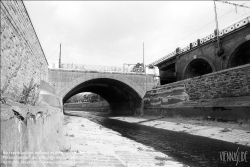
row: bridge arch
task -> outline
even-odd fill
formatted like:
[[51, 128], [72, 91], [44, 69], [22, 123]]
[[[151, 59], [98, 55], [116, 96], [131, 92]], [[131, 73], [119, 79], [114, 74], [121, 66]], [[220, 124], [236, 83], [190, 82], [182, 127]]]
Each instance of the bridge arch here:
[[250, 40], [249, 40], [247, 41], [246, 41], [242, 43], [234, 49], [234, 50], [230, 56], [230, 57], [227, 63], [227, 68], [230, 68], [246, 64], [250, 63]]
[[195, 58], [189, 61], [186, 65], [183, 70], [182, 75], [184, 79], [191, 78], [198, 76], [199, 76], [214, 72], [216, 71], [215, 67], [211, 60], [206, 57], [202, 56], [196, 56]]
[[142, 100], [145, 94], [142, 88], [132, 81], [125, 77], [121, 75], [98, 74], [100, 75], [85, 76], [78, 78], [69, 83], [59, 92], [59, 96], [63, 98], [63, 102], [66, 102], [68, 99], [76, 94], [83, 92], [92, 92], [101, 96], [108, 102], [110, 107], [110, 111], [120, 114], [133, 114], [142, 112]]

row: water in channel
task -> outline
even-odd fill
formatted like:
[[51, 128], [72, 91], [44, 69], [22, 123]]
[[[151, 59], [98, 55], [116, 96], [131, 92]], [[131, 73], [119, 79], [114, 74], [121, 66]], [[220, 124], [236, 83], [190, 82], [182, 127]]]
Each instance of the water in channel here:
[[[199, 136], [191, 135], [184, 132], [178, 132], [141, 125], [137, 123], [130, 123], [112, 119], [110, 119], [107, 117], [102, 117], [89, 114], [76, 114], [79, 116], [84, 117], [92, 121], [105, 127], [113, 130], [119, 132], [123, 136], [143, 144], [154, 148], [154, 149], [166, 154], [167, 155], [180, 162], [189, 166], [196, 167], [235, 167], [237, 164], [237, 167], [250, 167], [250, 147], [240, 145], [232, 143], [222, 141]], [[238, 162], [238, 164], [235, 162], [230, 161], [225, 162], [221, 161], [220, 156], [220, 152], [225, 151], [236, 152], [238, 148], [238, 152], [243, 152], [248, 151], [246, 162]]]

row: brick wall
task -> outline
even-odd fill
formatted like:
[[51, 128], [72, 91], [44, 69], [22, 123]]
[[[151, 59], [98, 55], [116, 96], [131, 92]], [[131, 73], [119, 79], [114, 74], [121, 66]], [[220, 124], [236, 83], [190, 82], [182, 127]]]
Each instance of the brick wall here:
[[250, 64], [248, 64], [224, 70], [217, 72], [208, 74], [201, 76], [180, 81], [169, 84], [167, 84], [147, 92], [145, 96], [144, 101], [145, 107], [171, 107], [171, 105], [176, 104], [180, 102], [190, 101], [194, 101], [202, 99], [211, 99], [224, 98], [235, 97], [250, 96]]
[[24, 5], [22, 1], [1, 1], [1, 66], [1, 90], [7, 87], [6, 91], [4, 91], [3, 96], [9, 96], [15, 99], [21, 92], [23, 88], [23, 85], [28, 85], [33, 77], [34, 83], [40, 84], [41, 80], [48, 81], [48, 64], [36, 33], [26, 10]]

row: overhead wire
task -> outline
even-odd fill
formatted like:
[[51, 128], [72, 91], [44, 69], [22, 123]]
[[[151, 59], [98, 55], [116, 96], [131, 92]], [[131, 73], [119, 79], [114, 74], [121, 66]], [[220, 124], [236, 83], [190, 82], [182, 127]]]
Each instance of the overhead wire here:
[[238, 17], [230, 22], [231, 23], [235, 21], [236, 20], [237, 20], [242, 17], [250, 13], [249, 11], [248, 13], [246, 13]]
[[[196, 33], [207, 26], [215, 21], [216, 20], [214, 20], [210, 22], [204, 26], [194, 32], [179, 40], [178, 41], [179, 42], [188, 37]], [[161, 51], [148, 58], [148, 59], [151, 58], [156, 55], [162, 52], [168, 48], [166, 48]], [[227, 13], [226, 13], [223, 15], [218, 18], [220, 18], [229, 13], [228, 11]], [[178, 40], [174, 40], [176, 41], [172, 41], [175, 42]]]
[[238, 7], [249, 8], [250, 10], [250, 7], [248, 6], [243, 6], [243, 4], [239, 5], [241, 4], [237, 4], [225, 1], [220, 1], [216, 0], [219, 2], [225, 3], [228, 4], [236, 6], [234, 7]]
[[[179, 40], [178, 41], [178, 42], [183, 41], [181, 40], [185, 39], [190, 36], [196, 33], [207, 26], [216, 21], [214, 20], [210, 22], [204, 26], [194, 32], [183, 38]], [[166, 48], [164, 49], [159, 52], [158, 52], [152, 56], [145, 59], [147, 59], [148, 60], [158, 54], [162, 52], [168, 48]], [[218, 17], [218, 18], [222, 18], [223, 17], [232, 11], [234, 9], [231, 9], [231, 10]], [[250, 13], [249, 11], [248, 13], [247, 13], [243, 15], [242, 15], [239, 17], [233, 20], [234, 21], [240, 18], [241, 17], [242, 17], [247, 14]], [[248, 3], [248, 1], [242, 4], [241, 5]], [[177, 41], [178, 40], [176, 40], [173, 42]]]
[[[206, 16], [205, 16], [199, 20], [198, 21], [194, 23], [194, 25], [198, 23], [208, 17]], [[191, 28], [193, 27], [191, 26], [188, 28], [182, 33], [186, 33], [185, 32], [189, 31], [190, 27]], [[164, 34], [160, 36], [163, 36], [167, 34], [167, 33]], [[158, 41], [159, 39], [158, 40], [154, 40], [154, 42]], [[173, 41], [172, 39], [171, 41]]]
[[56, 49], [47, 59], [51, 58], [52, 56], [57, 50], [60, 46], [60, 44]]
[[[196, 22], [192, 24], [195, 25], [206, 18], [207, 18], [207, 15], [205, 16]], [[191, 29], [192, 27], [191, 25], [189, 28], [182, 32], [184, 33], [188, 31], [189, 31], [190, 27]], [[230, 12], [233, 12], [233, 10], [234, 9], [230, 8]], [[246, 3], [240, 4], [243, 5], [249, 2], [249, 1], [244, 2]], [[159, 40], [154, 40], [154, 42], [160, 40], [158, 39]], [[162, 35], [160, 36], [162, 36], [166, 35], [164, 34]], [[223, 5], [223, 4], [219, 4], [222, 5]], [[228, 9], [227, 5], [226, 6]], [[218, 9], [220, 9], [219, 7]], [[221, 10], [223, 10], [222, 8]], [[224, 6], [225, 6], [226, 5], [224, 5]], [[225, 11], [225, 10], [224, 9], [224, 11]], [[173, 41], [173, 40], [172, 39], [172, 41]]]

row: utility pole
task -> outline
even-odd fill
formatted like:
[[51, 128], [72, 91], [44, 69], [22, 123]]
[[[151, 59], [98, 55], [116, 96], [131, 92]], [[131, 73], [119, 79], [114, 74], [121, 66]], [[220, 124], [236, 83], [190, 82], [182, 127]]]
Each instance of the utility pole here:
[[143, 67], [145, 74], [146, 90], [145, 88], [146, 92], [147, 90], [147, 80], [146, 67], [144, 59], [144, 41], [143, 44]]
[[[146, 68], [144, 57], [144, 41], [143, 43], [143, 67], [145, 74], [146, 90], [145, 88], [146, 93], [147, 91], [147, 81]], [[144, 114], [144, 102], [145, 101], [141, 100], [141, 114], [142, 118]]]
[[214, 1], [214, 7], [215, 13], [216, 27], [216, 31], [217, 41], [217, 45], [220, 52], [220, 47], [219, 34], [218, 21], [217, 16], [216, 5], [215, 0]]
[[61, 68], [61, 44], [60, 42], [60, 47], [59, 60], [59, 68]]
[[145, 71], [145, 67], [144, 56], [144, 41], [143, 43], [143, 68]]

